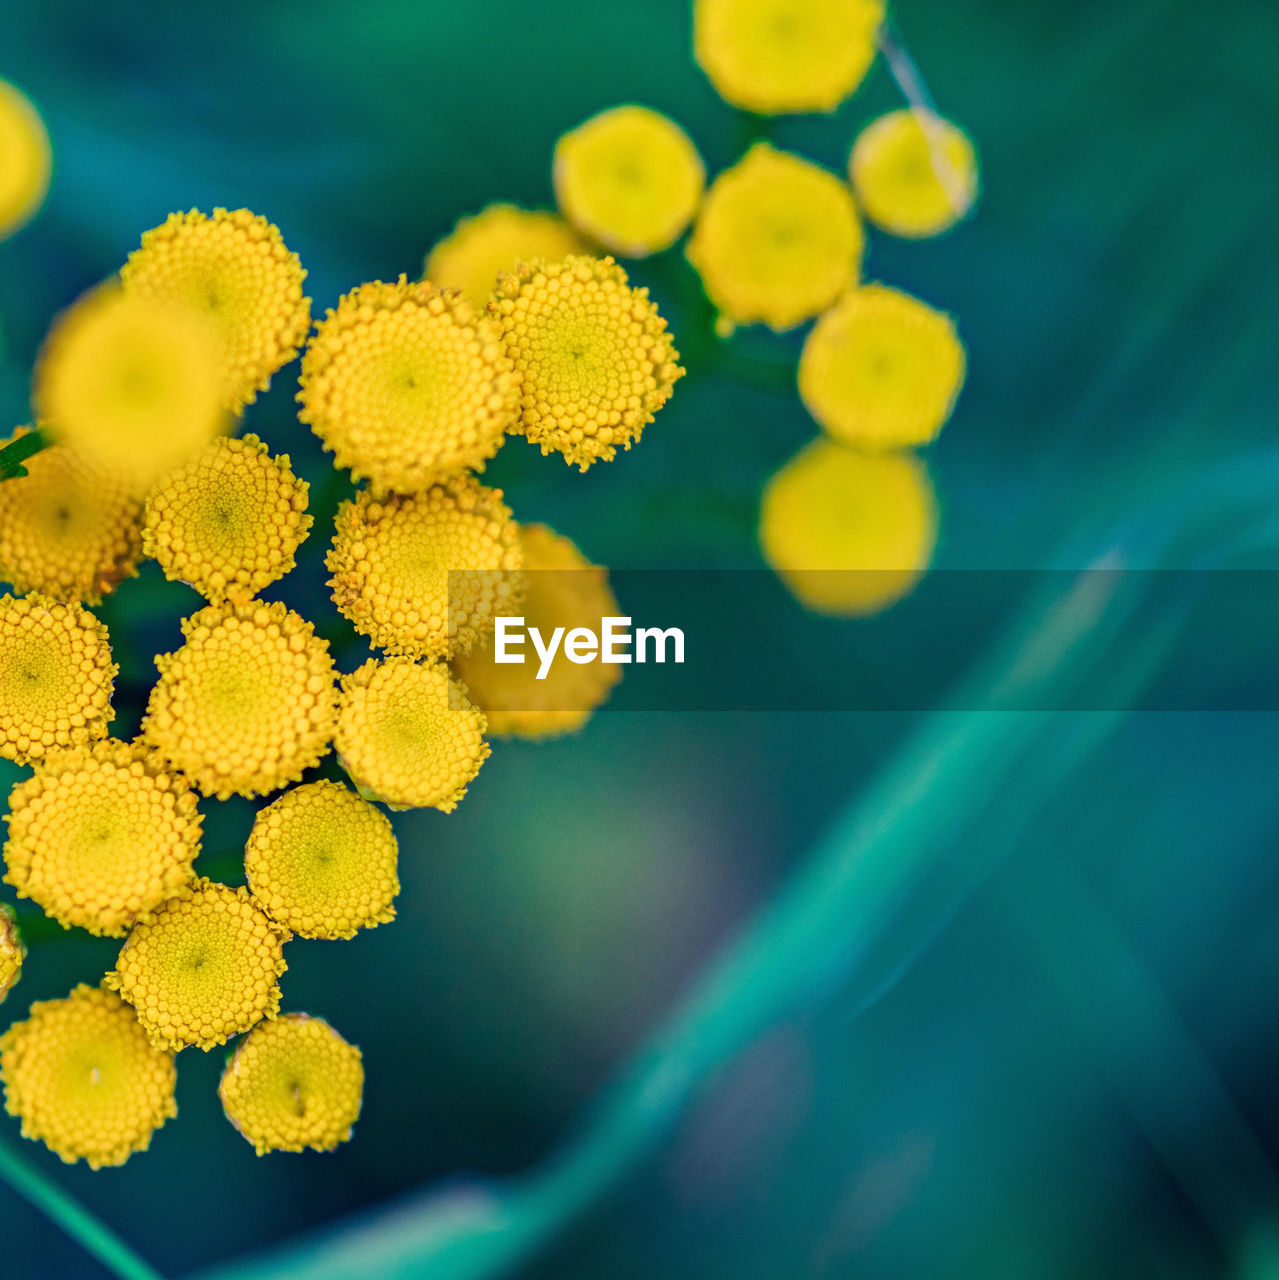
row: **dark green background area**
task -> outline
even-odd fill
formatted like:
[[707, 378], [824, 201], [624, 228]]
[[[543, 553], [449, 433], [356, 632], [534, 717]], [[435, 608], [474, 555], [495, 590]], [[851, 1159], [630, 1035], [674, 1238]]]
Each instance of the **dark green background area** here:
[[[1279, 1216], [1271, 1165], [1279, 1148], [1279, 857], [1279, 722], [1273, 714], [1140, 715], [1112, 720], [1085, 761], [1026, 760], [1005, 800], [889, 929], [877, 967], [828, 986], [720, 1070], [670, 1136], [524, 1271], [547, 1280], [773, 1280], [777, 1277], [1262, 1277], [1261, 1235]], [[223, 1119], [215, 1095], [222, 1053], [181, 1055], [178, 1119], [122, 1171], [67, 1169], [31, 1143], [21, 1149], [172, 1276], [241, 1255], [420, 1188], [520, 1172], [547, 1157], [618, 1063], [639, 1046], [721, 943], [773, 896], [837, 808], [880, 770], [917, 719], [910, 714], [604, 714], [576, 738], [548, 745], [498, 744], [457, 814], [403, 814], [400, 919], [349, 943], [291, 943], [284, 1006], [325, 1016], [364, 1050], [369, 1082], [357, 1138], [337, 1154], [257, 1158]], [[1279, 498], [1277, 343], [1279, 339], [1279, 11], [1272, 2], [901, 0], [894, 18], [942, 110], [971, 132], [983, 160], [978, 214], [946, 237], [915, 245], [872, 234], [865, 270], [954, 314], [971, 359], [958, 411], [930, 456], [944, 514], [938, 565], [964, 569], [1073, 565], [1200, 511], [1202, 482], [1220, 466]], [[52, 316], [124, 258], [171, 209], [245, 205], [272, 218], [305, 263], [317, 311], [361, 280], [417, 274], [430, 243], [492, 199], [547, 205], [554, 138], [599, 108], [633, 99], [670, 113], [691, 131], [712, 173], [734, 159], [760, 127], [720, 102], [690, 60], [688, 6], [671, 0], [563, 4], [225, 0], [214, 6], [0, 0], [0, 73], [32, 94], [57, 150], [53, 190], [38, 220], [0, 248], [0, 426], [26, 421], [29, 367]], [[522, 520], [548, 520], [599, 562], [637, 568], [757, 567], [753, 525], [760, 486], [815, 430], [782, 378], [802, 338], [745, 332], [721, 347], [678, 250], [633, 268], [667, 313], [691, 371], [636, 450], [582, 476], [515, 439], [489, 469]], [[149, 568], [103, 607], [122, 665], [121, 734], [133, 730], [153, 669], [197, 597]], [[314, 440], [293, 420], [294, 365], [245, 420], [311, 479], [319, 523], [295, 574], [271, 594], [325, 617], [324, 526], [340, 493]], [[831, 683], [853, 679], [877, 644], [977, 659], [985, 639], [952, 624], [955, 575], [937, 574], [908, 605], [915, 628], [887, 619], [846, 625], [848, 663], [825, 657]], [[102, 1274], [27, 1205], [0, 1187], [0, 1272], [21, 1279]], [[881, 65], [835, 115], [775, 122], [770, 136], [840, 170], [859, 124], [900, 100]], [[81, 936], [37, 941], [2, 1023], [111, 965], [112, 944]], [[1203, 628], [1195, 643], [1237, 654], [1238, 684], [1273, 681], [1274, 642]], [[209, 804], [208, 869], [231, 876], [251, 807]], [[1200, 545], [1163, 549], [1163, 567], [1198, 567]], [[339, 628], [344, 670], [365, 651]]]

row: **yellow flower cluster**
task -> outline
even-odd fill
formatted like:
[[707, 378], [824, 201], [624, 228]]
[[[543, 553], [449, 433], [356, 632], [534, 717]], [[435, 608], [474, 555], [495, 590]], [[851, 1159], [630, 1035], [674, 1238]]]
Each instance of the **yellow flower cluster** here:
[[48, 136], [38, 112], [22, 91], [0, 78], [0, 240], [4, 240], [22, 227], [32, 217], [43, 201], [49, 186], [52, 164], [52, 154]]
[[26, 950], [18, 930], [14, 913], [6, 904], [0, 903], [0, 1004], [4, 1001], [10, 991], [20, 978]]

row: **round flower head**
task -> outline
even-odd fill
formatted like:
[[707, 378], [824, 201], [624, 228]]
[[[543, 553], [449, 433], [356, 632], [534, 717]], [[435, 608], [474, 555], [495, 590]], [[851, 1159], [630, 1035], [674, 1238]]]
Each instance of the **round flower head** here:
[[289, 935], [266, 916], [243, 888], [236, 889], [201, 878], [137, 922], [119, 953], [116, 969], [106, 975], [105, 984], [133, 1005], [144, 1030], [157, 1048], [175, 1051], [191, 1045], [209, 1049], [275, 1015], [279, 1007], [279, 978], [286, 968], [282, 948]]
[[236, 413], [268, 387], [272, 374], [295, 357], [310, 327], [310, 301], [302, 292], [306, 274], [296, 254], [288, 250], [277, 227], [246, 209], [231, 211], [216, 207], [211, 218], [198, 211], [172, 213], [163, 224], [145, 233], [120, 274], [126, 292], [145, 301], [179, 304], [206, 316], [216, 336], [218, 361], [226, 407]]
[[[141, 505], [114, 473], [91, 462], [64, 445], [50, 445], [25, 461], [27, 475], [6, 480], [0, 486], [0, 577], [20, 592], [37, 591], [57, 599], [95, 604], [127, 577], [135, 575], [141, 552]], [[27, 433], [21, 428], [12, 439]]]
[[156, 658], [161, 677], [153, 688], [141, 733], [169, 766], [183, 772], [202, 793], [224, 799], [233, 793], [249, 796], [270, 792], [300, 778], [304, 770], [318, 763], [329, 747], [336, 719], [335, 674], [327, 643], [315, 636], [313, 626], [278, 602], [269, 605], [251, 602], [206, 607], [182, 623], [186, 643], [176, 652]]
[[379, 499], [366, 490], [338, 510], [334, 542], [325, 562], [334, 576], [329, 581], [337, 608], [380, 649], [413, 656], [444, 657], [472, 648], [479, 636], [493, 627], [493, 618], [514, 608], [522, 582], [518, 532], [500, 491], [489, 489], [467, 475], [417, 495]]
[[4, 879], [65, 926], [80, 926], [98, 935], [123, 936], [139, 915], [157, 906], [192, 879], [192, 863], [199, 850], [201, 823], [194, 796], [183, 780], [162, 770], [144, 746], [109, 740], [91, 748], [55, 753], [35, 775], [14, 787], [10, 793]]
[[215, 339], [205, 319], [188, 309], [129, 297], [114, 286], [103, 286], [80, 300], [58, 319], [45, 341], [36, 367], [33, 398], [43, 428], [90, 460], [115, 473], [137, 492], [144, 492], [158, 478], [225, 430], [227, 419], [221, 404], [221, 378]]
[[342, 680], [342, 695], [336, 743], [343, 767], [366, 798], [379, 800], [394, 808], [433, 807], [447, 813], [455, 808], [491, 750], [483, 738], [487, 721], [441, 664], [418, 664], [407, 658], [391, 658], [382, 662], [370, 661]]
[[6, 904], [0, 903], [0, 1004], [4, 1001], [9, 992], [19, 980], [26, 951], [17, 927], [15, 915]]
[[51, 172], [51, 150], [48, 136], [41, 118], [29, 100], [12, 84], [0, 78], [0, 241], [22, 227], [41, 205], [48, 190]]
[[[488, 636], [472, 652], [455, 660], [453, 668], [487, 718], [490, 734], [537, 739], [578, 730], [606, 699], [621, 676], [617, 666], [595, 660], [578, 665], [561, 653], [543, 680], [537, 678], [538, 663], [496, 663], [492, 636]], [[599, 634], [603, 617], [618, 616], [618, 605], [609, 587], [606, 569], [590, 564], [571, 541], [542, 525], [527, 525], [520, 529], [520, 542], [524, 553], [527, 585], [520, 609], [527, 625], [547, 635], [562, 626], [565, 635], [578, 626]]]
[[623, 105], [599, 113], [560, 138], [554, 150], [553, 177], [558, 205], [573, 225], [610, 250], [625, 256], [641, 257], [668, 248], [686, 228], [698, 207], [705, 181], [705, 167], [688, 135], [668, 117], [641, 105]]
[[934, 493], [923, 464], [907, 454], [863, 455], [833, 441], [819, 439], [810, 444], [774, 475], [764, 490], [759, 535], [764, 558], [805, 606], [820, 613], [861, 616], [878, 613], [909, 592], [926, 569], [935, 544], [937, 519]]
[[390, 821], [376, 807], [337, 782], [319, 781], [292, 789], [258, 813], [246, 847], [245, 872], [253, 897], [273, 920], [304, 938], [350, 938], [360, 929], [391, 921], [395, 914], [392, 903], [400, 888], [397, 873], [397, 844]]
[[105, 736], [108, 722], [113, 718], [111, 699], [117, 667], [112, 660], [106, 628], [93, 614], [78, 604], [58, 602], [36, 593], [22, 598], [0, 596], [0, 756], [22, 763], [38, 761], [53, 749], [85, 745]]
[[671, 394], [674, 383], [684, 373], [664, 322], [645, 290], [628, 286], [626, 272], [610, 258], [600, 260], [578, 256], [560, 262], [526, 265], [502, 277], [489, 308], [502, 322], [509, 351], [522, 378], [522, 406], [518, 429], [546, 455], [555, 449], [584, 471], [597, 459], [612, 460], [618, 447], [629, 449]]
[[977, 167], [972, 143], [958, 127], [926, 110], [902, 109], [887, 114], [872, 122], [859, 134], [850, 156], [849, 171], [854, 191], [865, 215], [875, 224], [896, 235], [919, 238], [935, 235], [949, 228], [971, 208], [977, 192]]
[[460, 219], [450, 234], [435, 245], [425, 261], [425, 278], [438, 287], [459, 289], [476, 308], [484, 309], [501, 273], [514, 270], [518, 264], [544, 259], [554, 262], [584, 251], [584, 246], [574, 231], [557, 215], [549, 211], [525, 209], [498, 202], [488, 206], [478, 214]]
[[468, 470], [480, 470], [500, 447], [519, 407], [518, 380], [502, 344], [500, 327], [487, 317], [477, 317], [469, 301], [452, 290], [442, 291], [428, 282], [410, 283], [402, 276], [397, 284], [368, 283], [345, 295], [319, 326], [303, 358], [299, 416], [335, 455], [336, 464], [369, 481], [379, 491], [414, 492]]
[[965, 353], [950, 318], [907, 294], [877, 283], [850, 292], [819, 319], [804, 343], [798, 370], [799, 393], [810, 412], [831, 436], [857, 447], [874, 450], [916, 446], [932, 442], [949, 416], [965, 376]]
[[831, 111], [859, 85], [873, 61], [878, 31], [884, 16], [884, 0], [694, 0], [694, 57], [719, 93], [727, 102], [760, 114]]
[[721, 173], [712, 183], [687, 246], [687, 256], [701, 276], [707, 294], [729, 323], [763, 322], [775, 330], [787, 330], [828, 307], [858, 279], [865, 237], [849, 190], [834, 174], [800, 157], [758, 142], [739, 163]]
[[220, 1081], [219, 1096], [228, 1119], [261, 1156], [270, 1151], [332, 1150], [349, 1138], [361, 1109], [364, 1074], [360, 1050], [346, 1042], [326, 1021], [303, 1014], [288, 1014], [255, 1027], [233, 1054]]
[[188, 582], [213, 602], [231, 597], [248, 599], [292, 569], [296, 550], [307, 535], [313, 520], [306, 513], [308, 485], [294, 476], [288, 456], [272, 457], [258, 437], [250, 434], [240, 439], [218, 439], [168, 475], [148, 494], [143, 542], [147, 554], [159, 562], [167, 577]]
[[0, 1068], [8, 1113], [21, 1118], [23, 1136], [43, 1142], [67, 1164], [84, 1159], [93, 1168], [122, 1165], [133, 1153], [146, 1150], [155, 1131], [177, 1113], [175, 1098], [176, 1073], [173, 1056], [152, 1046], [133, 1009], [113, 992], [81, 984], [65, 998], [32, 1004], [29, 1018], [12, 1026], [0, 1039]]

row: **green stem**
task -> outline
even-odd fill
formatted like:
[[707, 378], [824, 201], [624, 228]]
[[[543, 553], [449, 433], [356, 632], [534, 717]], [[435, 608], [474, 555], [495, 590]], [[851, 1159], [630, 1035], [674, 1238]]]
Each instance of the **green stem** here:
[[0, 449], [0, 481], [25, 476], [27, 471], [24, 465], [25, 461], [48, 446], [50, 442], [40, 430], [30, 430]]

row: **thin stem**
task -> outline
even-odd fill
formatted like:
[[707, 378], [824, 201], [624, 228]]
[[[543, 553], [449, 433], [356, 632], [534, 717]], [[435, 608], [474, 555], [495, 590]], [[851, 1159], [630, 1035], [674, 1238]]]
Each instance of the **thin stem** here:
[[0, 481], [25, 476], [27, 472], [24, 465], [25, 461], [48, 446], [50, 442], [40, 430], [36, 429], [25, 433], [0, 449]]

